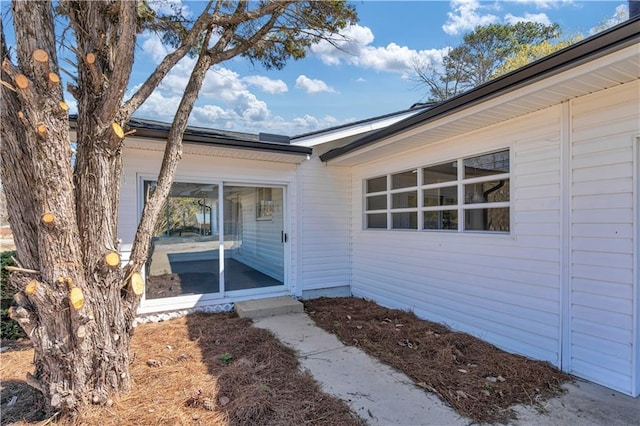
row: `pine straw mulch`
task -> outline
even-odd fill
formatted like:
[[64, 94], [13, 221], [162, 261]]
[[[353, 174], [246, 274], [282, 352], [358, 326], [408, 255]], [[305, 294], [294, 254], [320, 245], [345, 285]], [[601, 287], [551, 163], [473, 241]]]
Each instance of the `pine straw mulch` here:
[[[186, 317], [159, 323], [140, 325], [134, 334], [131, 345], [132, 360], [131, 371], [135, 382], [132, 392], [115, 400], [110, 407], [91, 406], [74, 419], [59, 419], [51, 422], [61, 425], [311, 425], [360, 425], [361, 421], [344, 402], [322, 392], [318, 385], [308, 373], [301, 372], [295, 353], [283, 345], [268, 331], [252, 327], [250, 320], [238, 318], [231, 314], [193, 314]], [[23, 382], [27, 372], [32, 370], [33, 349], [15, 347], [0, 355], [0, 399], [3, 425], [12, 423], [29, 424], [43, 420], [42, 415], [34, 409], [35, 393]]]
[[403, 372], [415, 381], [416, 385], [436, 394], [463, 415], [477, 422], [494, 422], [505, 423], [515, 418], [515, 414], [511, 407], [517, 404], [531, 405], [542, 410], [544, 400], [566, 392], [560, 385], [572, 380], [571, 376], [561, 372], [546, 362], [530, 360], [522, 356], [511, 354], [468, 334], [452, 331], [443, 325], [419, 319], [411, 312], [384, 308], [372, 302], [356, 298], [322, 298], [305, 301], [305, 309], [318, 326], [336, 335], [345, 344], [357, 347], [386, 364]]

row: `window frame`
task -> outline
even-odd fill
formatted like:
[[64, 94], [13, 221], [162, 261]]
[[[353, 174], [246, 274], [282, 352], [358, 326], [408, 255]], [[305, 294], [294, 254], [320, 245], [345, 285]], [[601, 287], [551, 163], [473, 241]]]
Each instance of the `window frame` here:
[[[514, 227], [513, 212], [513, 189], [511, 185], [513, 158], [513, 150], [511, 145], [494, 150], [462, 156], [458, 158], [394, 172], [363, 179], [362, 187], [363, 191], [363, 202], [362, 229], [376, 231], [380, 230], [437, 232], [450, 234], [469, 233], [477, 233], [493, 235], [511, 235]], [[508, 208], [509, 231], [465, 229], [467, 215], [470, 211], [486, 209], [501, 209]], [[509, 185], [508, 200], [472, 203], [466, 203], [465, 196], [466, 185], [503, 180]], [[508, 159], [508, 172], [465, 178], [464, 161], [485, 156], [505, 152]], [[457, 218], [457, 227], [453, 229], [424, 229], [424, 212], [435, 212], [447, 211], [456, 212]], [[457, 170], [456, 179], [437, 183], [424, 184], [424, 170], [448, 163], [454, 163]], [[439, 189], [442, 188], [455, 188], [458, 203], [429, 206], [424, 205], [425, 198], [423, 193], [427, 190]], [[393, 208], [392, 202], [394, 194], [410, 192], [417, 191], [417, 207], [401, 208]], [[408, 213], [417, 213], [417, 228], [393, 228], [393, 213]], [[405, 173], [413, 170], [416, 174], [416, 186], [392, 189], [393, 175]], [[386, 190], [368, 193], [368, 181], [386, 176]], [[386, 194], [386, 208], [368, 210], [368, 199], [372, 197], [378, 197]], [[386, 227], [369, 227], [369, 215], [386, 214]]]

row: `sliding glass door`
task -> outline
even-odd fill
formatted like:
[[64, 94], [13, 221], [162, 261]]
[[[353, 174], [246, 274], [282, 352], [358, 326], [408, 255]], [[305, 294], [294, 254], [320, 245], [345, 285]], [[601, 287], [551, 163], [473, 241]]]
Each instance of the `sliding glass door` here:
[[[222, 295], [226, 293], [284, 287], [284, 247], [286, 240], [284, 225], [284, 189], [280, 187], [255, 186], [236, 184], [232, 185], [188, 182], [174, 182], [155, 230], [146, 269], [146, 289], [145, 296], [146, 300], [192, 295]], [[156, 186], [154, 181], [144, 181], [145, 194], [152, 192]]]
[[256, 288], [279, 286], [284, 285], [284, 243], [283, 188], [226, 185], [224, 189], [224, 280], [226, 292]]

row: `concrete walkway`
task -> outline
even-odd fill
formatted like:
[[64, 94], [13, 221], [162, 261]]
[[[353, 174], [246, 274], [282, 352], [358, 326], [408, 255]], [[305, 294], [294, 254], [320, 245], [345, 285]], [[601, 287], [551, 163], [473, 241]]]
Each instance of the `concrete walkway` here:
[[462, 418], [452, 409], [444, 404], [439, 398], [416, 387], [411, 379], [372, 358], [357, 348], [345, 346], [333, 335], [317, 327], [306, 313], [268, 317], [254, 320], [254, 325], [271, 331], [282, 342], [297, 351], [302, 368], [308, 370], [321, 385], [324, 391], [346, 401], [353, 410], [371, 425], [466, 425], [470, 423], [468, 419]]
[[[371, 425], [391, 426], [434, 425], [443, 426], [466, 425], [471, 423], [470, 419], [462, 417], [437, 397], [415, 386], [409, 377], [380, 363], [357, 348], [345, 346], [333, 335], [321, 329], [304, 313], [254, 319], [254, 326], [269, 330], [279, 339], [298, 353], [302, 368], [310, 372], [321, 385], [324, 391], [346, 401], [353, 410]], [[514, 425], [585, 426], [601, 425], [615, 426], [640, 425], [640, 399], [635, 399], [587, 382], [579, 382], [568, 386], [569, 394], [549, 401], [543, 414], [530, 407], [516, 407], [518, 418]]]

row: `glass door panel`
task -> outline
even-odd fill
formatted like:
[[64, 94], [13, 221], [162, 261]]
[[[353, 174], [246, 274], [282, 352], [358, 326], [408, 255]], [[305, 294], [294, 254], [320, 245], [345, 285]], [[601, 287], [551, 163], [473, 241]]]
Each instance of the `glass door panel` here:
[[284, 285], [284, 201], [284, 192], [282, 188], [224, 185], [223, 189], [224, 247], [224, 292]]
[[[145, 298], [150, 299], [220, 292], [219, 272], [218, 185], [196, 183], [174, 182], [171, 188], [169, 196], [155, 230], [146, 267], [146, 283]], [[145, 181], [144, 186], [145, 194], [154, 190], [156, 183], [152, 181]]]

